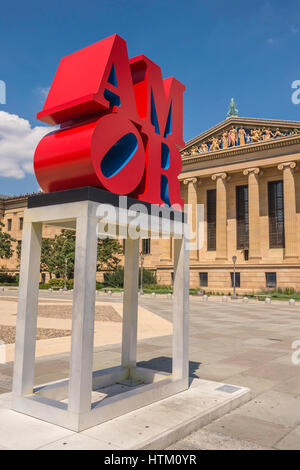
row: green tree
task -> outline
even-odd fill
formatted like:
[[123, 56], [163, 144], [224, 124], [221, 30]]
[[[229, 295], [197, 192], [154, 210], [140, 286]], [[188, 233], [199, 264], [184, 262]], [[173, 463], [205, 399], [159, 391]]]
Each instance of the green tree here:
[[53, 241], [53, 246], [54, 274], [58, 277], [63, 278], [65, 271], [65, 262], [68, 258], [67, 267], [67, 278], [69, 279], [74, 276], [75, 252], [75, 231], [63, 229], [60, 235], [56, 235]]
[[[67, 278], [70, 279], [74, 277], [75, 251], [75, 232], [71, 230], [67, 230], [63, 229], [59, 235], [57, 235], [52, 239], [47, 238], [42, 240], [41, 266], [41, 270], [49, 272], [51, 278], [53, 274], [57, 277], [64, 278], [65, 268], [65, 260], [68, 259], [67, 266]], [[117, 240], [107, 238], [103, 240], [98, 240], [97, 249], [97, 271], [104, 270], [115, 271], [120, 262], [119, 256], [123, 252], [122, 247]]]
[[4, 224], [0, 221], [0, 259], [7, 259], [11, 258], [14, 252], [12, 248], [12, 243], [17, 241], [14, 238], [13, 239], [9, 233], [3, 231]]
[[118, 241], [114, 239], [107, 238], [98, 240], [97, 251], [97, 271], [107, 270], [111, 271], [115, 271], [120, 263], [120, 259], [118, 255], [120, 255], [123, 253], [123, 249]]
[[40, 267], [41, 272], [46, 271], [49, 273], [50, 279], [52, 279], [52, 276], [55, 271], [55, 266], [54, 247], [53, 245], [54, 239], [48, 238], [43, 238], [42, 240], [41, 257], [41, 269]]

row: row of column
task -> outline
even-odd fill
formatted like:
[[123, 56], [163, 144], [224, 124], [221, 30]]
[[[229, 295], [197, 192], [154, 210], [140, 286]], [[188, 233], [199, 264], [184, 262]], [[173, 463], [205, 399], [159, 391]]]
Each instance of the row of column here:
[[[294, 170], [296, 166], [296, 162], [287, 162], [278, 165], [278, 169], [283, 172], [284, 204], [285, 247], [285, 258], [293, 258], [298, 257], [297, 240], [296, 211], [296, 194], [295, 187]], [[258, 167], [244, 169], [243, 174], [248, 177], [248, 201], [249, 223], [249, 259], [255, 260], [261, 257], [260, 248], [259, 213], [259, 178], [262, 174], [262, 170]], [[227, 190], [226, 186], [228, 179], [227, 173], [222, 172], [212, 175], [212, 180], [216, 182], [216, 259], [227, 259]], [[189, 215], [192, 230], [195, 231], [196, 217], [197, 191], [199, 181], [195, 178], [189, 178], [184, 180], [184, 184], [188, 185], [188, 203], [191, 204], [192, 211]], [[191, 252], [191, 260], [197, 260], [197, 252]]]

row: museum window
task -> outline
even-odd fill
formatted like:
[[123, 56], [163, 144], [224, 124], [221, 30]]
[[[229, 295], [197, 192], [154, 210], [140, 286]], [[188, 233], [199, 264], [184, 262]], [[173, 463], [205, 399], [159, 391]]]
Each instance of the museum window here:
[[[240, 286], [240, 274], [241, 273], [237, 272], [235, 274], [235, 287], [239, 288]], [[231, 279], [231, 287], [234, 287], [234, 273], [232, 272], [230, 273]]]
[[206, 272], [200, 272], [199, 275], [200, 283], [200, 287], [207, 287], [208, 285], [208, 273]]
[[12, 219], [8, 219], [7, 222], [7, 230], [10, 231], [12, 230]]
[[266, 287], [269, 288], [276, 288], [277, 281], [276, 276], [276, 272], [267, 272], [265, 273], [266, 281]]
[[151, 240], [149, 239], [142, 239], [142, 253], [145, 254], [150, 254], [151, 250]]
[[236, 219], [237, 241], [237, 249], [249, 249], [249, 224], [248, 201], [248, 188], [247, 184], [242, 186], [236, 186]]
[[23, 230], [23, 217], [20, 217], [19, 220], [19, 230]]
[[207, 249], [208, 251], [212, 251], [216, 250], [216, 190], [214, 189], [212, 190], [208, 190], [207, 193]]
[[269, 224], [269, 244], [270, 248], [284, 248], [285, 245], [284, 240], [284, 214], [283, 181], [268, 182], [268, 202]]

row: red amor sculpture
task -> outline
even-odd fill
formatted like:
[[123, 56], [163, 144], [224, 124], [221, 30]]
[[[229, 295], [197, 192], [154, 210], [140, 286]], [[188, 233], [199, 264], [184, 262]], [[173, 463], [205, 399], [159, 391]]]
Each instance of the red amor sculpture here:
[[182, 134], [184, 85], [173, 78], [163, 79], [160, 68], [146, 57], [142, 55], [129, 60], [125, 41], [116, 34], [99, 42], [63, 58], [60, 63], [42, 111], [36, 117], [49, 124], [60, 125], [60, 129], [45, 136], [37, 146], [34, 158], [35, 173], [40, 185], [45, 192], [51, 192], [85, 186], [96, 186], [121, 195], [129, 195], [146, 202], [182, 206], [184, 202], [180, 196], [180, 186], [178, 178], [182, 165], [179, 149], [184, 145]]

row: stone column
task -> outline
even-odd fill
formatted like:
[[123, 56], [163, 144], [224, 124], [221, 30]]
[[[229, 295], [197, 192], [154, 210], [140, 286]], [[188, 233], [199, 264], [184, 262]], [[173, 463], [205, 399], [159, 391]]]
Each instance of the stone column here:
[[288, 162], [277, 165], [279, 170], [283, 171], [283, 183], [284, 205], [284, 216], [285, 238], [285, 258], [294, 258], [299, 256], [297, 246], [297, 236], [296, 213], [296, 196], [295, 189], [294, 170], [296, 166], [296, 162]]
[[227, 204], [226, 183], [227, 173], [217, 173], [212, 176], [212, 178], [216, 183], [216, 259], [227, 259]]
[[250, 168], [243, 171], [243, 175], [248, 176], [248, 202], [249, 224], [249, 259], [256, 259], [261, 257], [260, 246], [260, 238], [259, 199], [259, 184], [258, 180], [259, 174], [263, 174], [262, 173], [259, 168]]
[[[195, 234], [195, 237], [197, 237], [197, 182], [197, 178], [188, 178], [184, 180], [184, 184], [187, 185], [188, 193], [188, 197], [187, 201], [188, 205], [188, 222], [190, 227], [191, 233]], [[198, 261], [198, 253], [197, 249], [190, 251], [190, 261]], [[197, 239], [194, 239], [194, 237], [190, 237], [190, 242], [194, 244], [197, 248]]]

